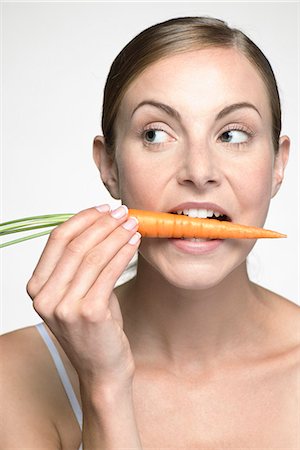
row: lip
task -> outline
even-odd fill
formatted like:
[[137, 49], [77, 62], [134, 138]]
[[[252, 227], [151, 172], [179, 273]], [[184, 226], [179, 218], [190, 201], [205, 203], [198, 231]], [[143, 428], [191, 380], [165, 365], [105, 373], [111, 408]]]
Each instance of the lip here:
[[226, 215], [231, 221], [229, 213], [223, 208], [217, 204], [216, 203], [206, 202], [184, 202], [186, 203], [181, 203], [175, 206], [167, 212], [169, 212], [169, 213], [173, 212], [177, 212], [179, 210], [190, 209], [194, 208], [195, 209], [203, 209], [212, 210], [221, 213], [222, 215]]
[[181, 252], [196, 255], [200, 255], [211, 254], [221, 246], [224, 242], [224, 240], [215, 239], [213, 240], [209, 240], [201, 242], [195, 242], [189, 241], [185, 239], [175, 239], [171, 238], [167, 240], [171, 243], [170, 244], [174, 246]]

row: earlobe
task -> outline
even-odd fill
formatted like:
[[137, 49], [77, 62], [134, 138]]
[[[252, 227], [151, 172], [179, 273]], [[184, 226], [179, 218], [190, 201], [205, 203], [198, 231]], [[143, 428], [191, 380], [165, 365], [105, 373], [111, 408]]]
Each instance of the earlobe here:
[[283, 180], [284, 176], [285, 169], [288, 161], [289, 156], [290, 144], [290, 140], [288, 136], [281, 136], [279, 142], [279, 148], [274, 160], [273, 176], [272, 189], [272, 199], [276, 195], [279, 190]]
[[120, 198], [119, 194], [118, 177], [118, 171], [116, 162], [107, 151], [105, 143], [105, 138], [102, 136], [95, 136], [93, 143], [93, 158], [98, 169], [100, 173], [100, 178], [112, 197], [116, 199]]

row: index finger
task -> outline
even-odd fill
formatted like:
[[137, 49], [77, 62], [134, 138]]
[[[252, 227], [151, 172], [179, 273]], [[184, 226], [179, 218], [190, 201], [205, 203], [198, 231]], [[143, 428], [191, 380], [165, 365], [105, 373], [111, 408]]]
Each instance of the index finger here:
[[[69, 242], [100, 218], [99, 216], [109, 213], [111, 209], [109, 205], [101, 205], [98, 210], [94, 207], [83, 210], [73, 216], [65, 222], [54, 229], [51, 233], [44, 249], [40, 257], [33, 274], [40, 288], [41, 288], [51, 275], [63, 253], [66, 246]], [[107, 207], [105, 212], [104, 206]]]

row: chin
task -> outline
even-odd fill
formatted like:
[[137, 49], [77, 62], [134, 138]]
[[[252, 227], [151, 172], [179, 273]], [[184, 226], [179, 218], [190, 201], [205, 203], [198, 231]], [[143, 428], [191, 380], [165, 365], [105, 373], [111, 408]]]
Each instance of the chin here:
[[191, 263], [179, 264], [173, 264], [165, 263], [159, 264], [159, 261], [156, 261], [155, 268], [160, 274], [162, 278], [166, 280], [169, 284], [179, 289], [183, 289], [193, 291], [201, 291], [217, 287], [230, 278], [233, 280], [236, 274], [239, 279], [242, 271], [246, 268], [246, 260], [244, 260], [226, 261], [226, 264], [215, 265], [207, 264], [195, 264]]
[[232, 269], [227, 271], [223, 270], [218, 271], [217, 269], [207, 271], [206, 269], [201, 270], [195, 267], [195, 269], [186, 269], [179, 272], [175, 270], [161, 271], [161, 275], [172, 285], [180, 289], [184, 289], [193, 291], [210, 289], [216, 287], [223, 282], [225, 278], [232, 273]]
[[240, 277], [242, 272], [246, 273], [246, 259], [254, 243], [231, 241], [229, 248], [224, 254], [220, 255], [216, 258], [202, 260], [190, 256], [174, 258], [166, 257], [165, 252], [159, 251], [148, 244], [148, 246], [140, 247], [139, 252], [145, 261], [160, 274], [157, 280], [161, 277], [171, 285], [180, 289], [193, 290], [204, 290], [216, 287], [226, 280], [235, 276]]

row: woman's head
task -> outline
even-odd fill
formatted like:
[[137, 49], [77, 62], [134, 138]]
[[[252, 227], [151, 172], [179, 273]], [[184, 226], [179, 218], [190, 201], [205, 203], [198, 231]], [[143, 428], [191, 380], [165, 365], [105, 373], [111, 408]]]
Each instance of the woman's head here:
[[116, 122], [120, 105], [128, 87], [145, 69], [158, 60], [178, 53], [211, 47], [235, 48], [243, 54], [255, 67], [259, 72], [265, 84], [269, 99], [272, 116], [272, 137], [275, 154], [277, 152], [281, 127], [281, 108], [277, 85], [272, 69], [267, 59], [258, 47], [241, 31], [230, 27], [224, 22], [218, 19], [203, 17], [185, 17], [173, 19], [157, 24], [146, 29], [139, 34], [127, 44], [114, 60], [108, 75], [104, 91], [102, 118], [102, 128], [105, 139], [107, 151], [114, 157], [116, 136]]
[[[122, 51], [113, 65], [105, 89], [103, 117], [103, 137], [97, 138], [93, 152], [103, 180], [113, 197], [120, 198], [130, 208], [170, 211], [181, 203], [197, 202], [197, 209], [224, 209], [232, 221], [246, 225], [263, 226], [272, 196], [276, 194], [282, 180], [288, 153], [288, 138], [279, 138], [280, 126], [280, 107], [276, 83], [268, 63], [260, 56], [266, 66], [263, 73], [245, 51], [241, 51], [243, 39], [238, 32], [233, 32], [220, 21], [212, 19], [185, 18], [169, 21], [147, 30], [128, 44], [129, 52]], [[190, 289], [200, 289], [215, 285], [244, 262], [255, 242], [247, 240], [226, 240], [216, 252], [197, 256], [180, 252], [166, 239], [143, 239], [138, 252], [172, 284]], [[271, 93], [273, 88], [275, 95], [275, 103]]]

